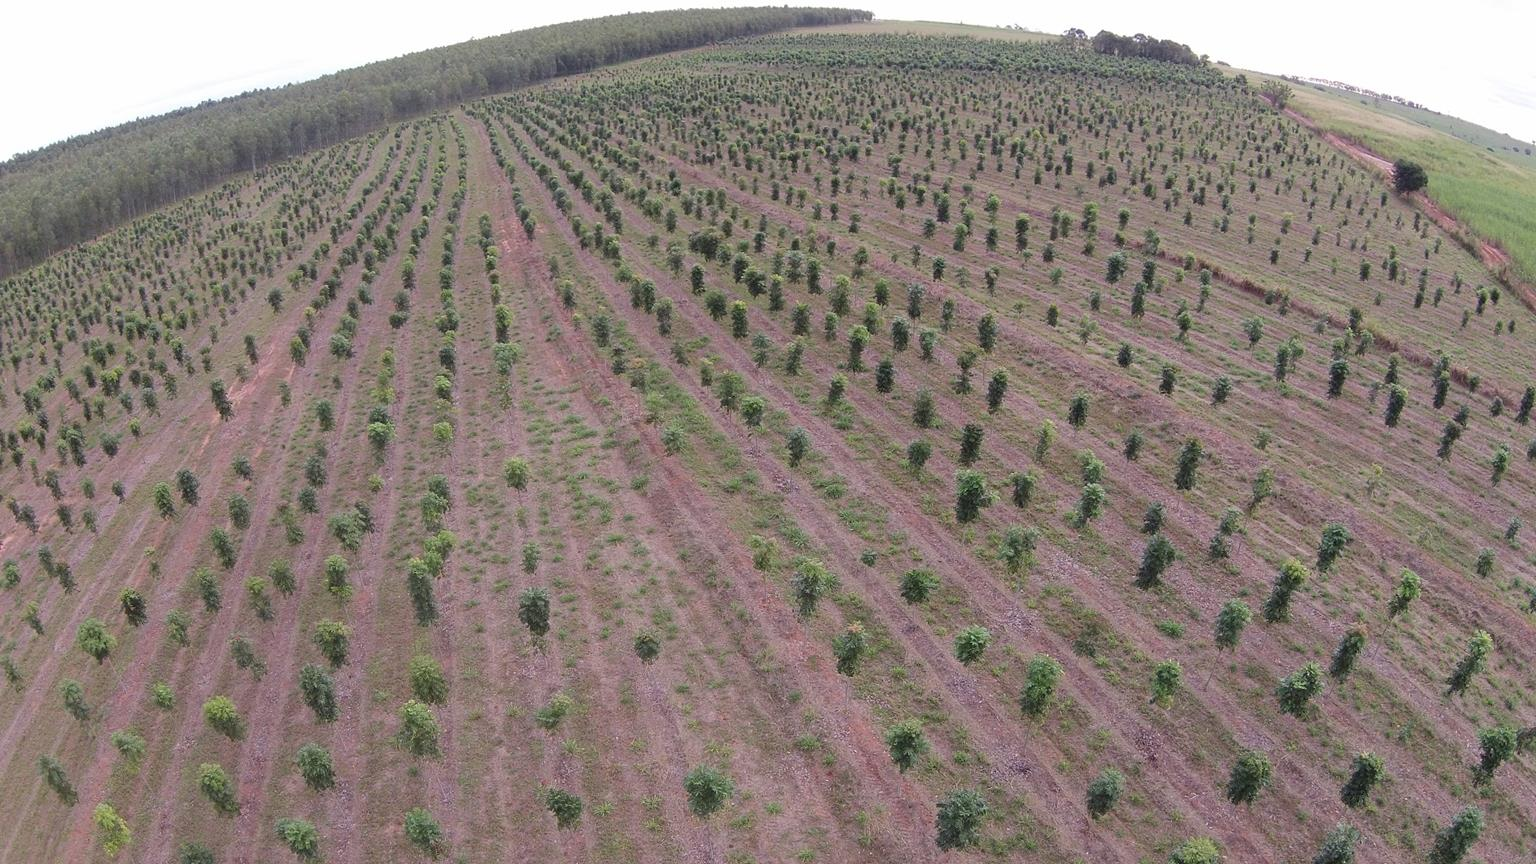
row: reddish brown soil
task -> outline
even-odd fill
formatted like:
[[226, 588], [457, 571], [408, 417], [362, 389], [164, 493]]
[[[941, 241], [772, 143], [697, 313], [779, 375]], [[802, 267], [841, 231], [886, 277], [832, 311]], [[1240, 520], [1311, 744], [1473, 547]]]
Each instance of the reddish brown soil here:
[[[178, 844], [195, 838], [232, 863], [286, 858], [271, 828], [284, 815], [315, 822], [326, 860], [361, 864], [413, 856], [400, 826], [406, 809], [425, 806], [441, 821], [454, 860], [935, 862], [934, 800], [959, 786], [983, 789], [996, 814], [984, 827], [1000, 861], [1154, 861], [1191, 834], [1211, 835], [1231, 861], [1308, 860], [1326, 827], [1350, 819], [1368, 831], [1360, 861], [1404, 862], [1466, 798], [1478, 730], [1496, 720], [1530, 724], [1527, 671], [1536, 654], [1516, 587], [1533, 572], [1520, 551], [1501, 548], [1496, 579], [1475, 577], [1468, 562], [1536, 490], [1523, 464], [1491, 486], [1485, 456], [1512, 433], [1480, 408], [1492, 392], [1519, 393], [1523, 350], [1469, 344], [1451, 400], [1472, 402], [1475, 417], [1450, 461], [1424, 456], [1447, 417], [1426, 404], [1420, 370], [1463, 307], [1366, 311], [1401, 330], [1352, 363], [1344, 393], [1325, 399], [1329, 346], [1347, 309], [1376, 289], [1333, 279], [1283, 314], [1264, 301], [1273, 274], [1236, 240], [1211, 242], [1128, 195], [1136, 226], [1158, 225], [1166, 274], [1194, 247], [1216, 272], [1208, 306], [1183, 340], [1172, 320], [1177, 301], [1194, 301], [1193, 277], [1150, 296], [1145, 319], [1127, 316], [1124, 285], [1104, 287], [1103, 259], [1060, 250], [1058, 286], [1038, 263], [974, 244], [952, 254], [882, 196], [862, 200], [863, 237], [736, 185], [737, 168], [656, 149], [651, 179], [669, 172], [798, 237], [838, 238], [822, 279], [846, 272], [854, 245], [873, 252], [843, 334], [879, 276], [891, 281], [895, 315], [908, 283], [925, 287], [924, 327], [952, 300], [956, 328], [940, 335], [930, 364], [875, 332], [864, 363], [895, 359], [896, 388], [884, 394], [813, 326], [797, 376], [779, 364], [792, 324], [708, 263], [706, 284], [748, 304], [748, 328], [775, 348], [763, 365], [668, 267], [664, 246], [707, 224], [696, 212], [669, 234], [621, 195], [626, 263], [672, 305], [671, 333], [633, 303], [612, 262], [581, 248], [550, 192], [510, 144], [533, 147], [533, 128], [456, 114], [410, 127], [428, 167], [445, 153], [442, 193], [417, 180], [415, 150], [393, 156], [431, 215], [403, 328], [390, 328], [404, 248], [380, 259], [370, 301], [357, 306], [356, 357], [334, 358], [324, 348], [364, 283], [359, 266], [344, 267], [338, 299], [313, 315], [310, 362], [295, 368], [283, 348], [304, 319], [308, 283], [275, 315], [258, 300], [220, 331], [264, 328], [264, 355], [233, 393], [237, 419], [219, 423], [199, 376], [117, 461], [62, 471], [64, 486], [125, 480], [128, 504], [99, 500], [104, 539], [63, 534], [50, 514], [41, 533], [82, 578], [77, 592], [37, 585], [49, 629], [15, 647], [33, 684], [0, 709], [0, 769], [17, 812], [64, 820], [41, 841], [16, 820], [0, 860], [97, 860], [89, 808], [109, 798], [133, 823], [132, 861], [170, 861]], [[1323, 522], [1343, 522], [1355, 538], [1339, 568], [1305, 587], [1287, 624], [1252, 623], [1235, 653], [1217, 651], [1208, 635], [1218, 609], [1236, 596], [1259, 608], [1281, 559], [1312, 561]], [[418, 502], [435, 473], [449, 479], [455, 551], [434, 587], [439, 619], [416, 627], [403, 574], [428, 532]], [[413, 655], [436, 657], [450, 682], [437, 759], [413, 759], [392, 744]], [[1276, 679], [1329, 652], [1356, 616], [1373, 622], [1370, 647], [1350, 679], [1331, 682], [1305, 721], [1277, 713]], [[251, 499], [252, 517], [217, 613], [205, 613], [187, 582], [235, 490]], [[321, 617], [352, 626], [351, 661], [335, 672], [339, 721], [317, 726], [295, 687], [300, 666], [320, 660], [309, 633]], [[1518, 861], [1532, 832], [1520, 818], [1536, 787], [1527, 766], [1511, 763], [1483, 795], [1491, 816], [1483, 860]], [[986, 429], [981, 468], [1001, 497], [973, 525], [957, 525], [952, 511], [958, 432], [968, 422]], [[365, 499], [379, 526], [349, 558], [354, 592], [344, 601], [324, 591], [322, 562], [339, 550], [325, 517]], [[302, 464], [323, 441], [331, 474], [299, 545], [286, 544], [278, 509], [303, 487]], [[1246, 747], [1271, 753], [1276, 779], [1256, 808], [1232, 807], [1221, 792], [1228, 764]], [[1156, 501], [1180, 558], [1154, 591], [1131, 586], [1144, 543], [1140, 517]], [[1391, 766], [1380, 807], [1347, 812], [1336, 794], [1351, 755], [1369, 748]], [[1497, 636], [1495, 662], [1470, 695], [1448, 700], [1440, 683], [1475, 627]], [[1246, 504], [1250, 479], [1264, 466], [1279, 469], [1276, 495], [1248, 513], [1224, 563], [1203, 554], [1225, 507]], [[681, 789], [689, 769], [719, 763], [738, 784], [733, 803], [709, 821], [691, 815]], [[1038, 653], [1057, 658], [1066, 673], [1044, 719], [1024, 719], [1017, 706], [1026, 663]], [[842, 582], [811, 617], [796, 615], [788, 577], [799, 554], [818, 556]], [[751, 428], [699, 379], [704, 356], [769, 402], [763, 426]], [[1392, 431], [1367, 384], [1384, 374], [1386, 349], [1405, 358], [1416, 398]], [[148, 488], [182, 466], [198, 466], [203, 501], [165, 522], [153, 513]], [[243, 585], [277, 559], [291, 560], [301, 588], [258, 622]], [[920, 716], [935, 749], [914, 771], [898, 773], [882, 739], [886, 725]], [[1069, 193], [987, 174], [1006, 214], [1081, 206]], [[1066, 521], [1081, 489], [1079, 451], [1105, 460], [1107, 512], [1083, 530]], [[449, 267], [457, 326], [443, 326], [437, 273], [461, 160], [467, 189]], [[195, 787], [198, 764], [219, 761], [238, 783], [239, 816], [218, 819]], [[914, 244], [972, 272], [1001, 267], [999, 291], [934, 279], [904, 256]], [[1106, 765], [1131, 777], [1127, 801], [1097, 823], [1084, 814], [1084, 786]], [[305, 790], [290, 763], [308, 740], [330, 748], [340, 784], [322, 795]], [[997, 315], [997, 346], [978, 362], [972, 394], [950, 387], [957, 362], [985, 312]], [[88, 615], [104, 618], [122, 641], [107, 665], [85, 665], [73, 632]], [[873, 644], [858, 675], [838, 675], [828, 645], [851, 622], [867, 625]], [[615, 373], [589, 322], [601, 313], [648, 375], [644, 389]], [[248, 723], [243, 741], [227, 742], [202, 724], [203, 700], [229, 694]], [[1011, 574], [996, 560], [999, 536], [1015, 525], [1041, 530], [1031, 567]], [[1418, 570], [1429, 589], [1410, 615], [1389, 621], [1380, 613], [1402, 566]], [[98, 713], [89, 736], [60, 712], [55, 681], [80, 676]], [[59, 753], [82, 797], [67, 811], [40, 783], [37, 753]], [[533, 586], [550, 590], [553, 629], [535, 640], [517, 619], [518, 594]], [[381, 383], [391, 386], [395, 441], [376, 457], [364, 429]], [[1184, 665], [1184, 686], [1167, 708], [1147, 703], [1151, 665], [1168, 657]], [[559, 831], [539, 795], [552, 786], [581, 794], [587, 809], [574, 831]], [[1171, 487], [1173, 455], [1192, 436], [1208, 451], [1195, 490]], [[507, 376], [495, 370], [496, 303], [511, 309], [520, 357]], [[120, 768], [108, 734], [132, 726], [153, 746], [138, 774]], [[912, 566], [939, 573], [944, 587], [928, 604], [906, 603], [896, 580]], [[984, 660], [968, 667], [955, 657], [954, 632], [975, 623], [994, 634]], [[148, 624], [123, 625], [115, 594], [130, 583], [151, 599]], [[1273, 379], [1273, 346], [1294, 334], [1307, 357], [1283, 384]], [[263, 679], [235, 669], [228, 645], [247, 635], [268, 665]], [[195, 609], [192, 647], [167, 647], [165, 611]], [[1032, 504], [1014, 509], [1003, 478], [1026, 468], [1040, 475]], [[490, 215], [499, 288], [493, 289], [477, 242], [479, 214]], [[990, 413], [980, 395], [993, 369], [1010, 370], [1008, 398]], [[1083, 285], [1105, 288], [1094, 329], [1079, 339]], [[385, 163], [386, 135], [340, 202], [340, 212]], [[456, 352], [449, 399], [434, 392], [447, 328]], [[921, 387], [934, 397], [934, 428], [913, 427], [910, 396]], [[527, 491], [509, 489], [500, 472], [511, 455], [534, 466]], [[813, 455], [791, 467], [782, 441], [796, 427], [811, 435]], [[662, 657], [644, 665], [631, 646], [640, 629], [663, 636]], [[534, 715], [559, 692], [577, 707], [553, 729]], [[922, 436], [935, 450], [922, 472], [903, 466], [905, 443]], [[1064, 422], [1067, 398], [1090, 396], [1089, 424], [1075, 431]], [[175, 687], [175, 710], [153, 710], [144, 694], [159, 679]], [[1224, 409], [1209, 406], [1209, 382], [1225, 374], [1237, 385]], [[789, 283], [785, 300], [823, 312], [827, 298]], [[773, 541], [779, 560], [759, 570], [746, 539]], [[670, 455], [661, 440], [669, 421], [689, 429], [683, 452]], [[1357, 478], [1370, 465], [1384, 466], [1383, 491], [1367, 497]], [[310, 405], [331, 399], [337, 428], [319, 433]], [[823, 403], [828, 380], [847, 374], [846, 407]], [[563, 155], [590, 178], [613, 166], [573, 151]], [[1175, 394], [1155, 393], [1162, 361], [1181, 370]], [[1251, 316], [1265, 321], [1265, 339], [1250, 350], [1239, 328]], [[1386, 161], [1332, 136], [1328, 141], [1375, 170]], [[1049, 419], [1060, 440], [1037, 460], [1035, 433]], [[531, 238], [517, 222], [514, 187], [539, 223]], [[1147, 436], [1139, 461], [1119, 455], [1130, 429]], [[0, 549], [30, 551], [38, 541], [13, 527]], [[237, 454], [257, 466], [249, 485], [226, 469]], [[1445, 232], [1460, 230], [1427, 199], [1414, 201]], [[354, 221], [320, 266], [322, 277], [359, 228]], [[575, 194], [570, 209], [590, 226], [603, 216]], [[226, 369], [241, 349], [228, 338], [212, 347]], [[383, 183], [358, 208], [366, 213], [397, 191]], [[513, 178], [493, 161], [492, 140], [506, 145]], [[525, 543], [541, 550], [537, 568], [520, 567]], [[1129, 369], [1113, 361], [1120, 342], [1135, 349]], [[17, 493], [49, 512], [46, 489]], [[452, 442], [434, 439], [438, 421], [452, 423]], [[396, 371], [378, 380], [386, 349]], [[575, 309], [557, 292], [571, 279]]]

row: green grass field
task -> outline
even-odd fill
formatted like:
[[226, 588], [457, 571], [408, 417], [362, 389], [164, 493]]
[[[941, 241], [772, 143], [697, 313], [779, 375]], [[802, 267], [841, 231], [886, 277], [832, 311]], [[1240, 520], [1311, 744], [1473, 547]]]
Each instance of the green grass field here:
[[1378, 99], [1308, 82], [1304, 85], [1308, 90], [1347, 101], [1365, 108], [1405, 120], [1412, 124], [1445, 133], [1481, 149], [1491, 152], [1519, 167], [1536, 168], [1536, 147], [1532, 143], [1451, 115], [1386, 100]]

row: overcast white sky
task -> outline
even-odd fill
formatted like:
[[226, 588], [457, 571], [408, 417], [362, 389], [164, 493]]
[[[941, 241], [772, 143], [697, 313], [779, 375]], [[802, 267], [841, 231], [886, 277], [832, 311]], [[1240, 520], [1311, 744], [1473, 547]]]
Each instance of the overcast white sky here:
[[[680, 0], [568, 0], [550, 5], [486, 0], [402, 3], [397, 0], [279, 0], [239, 4], [156, 0], [20, 3], [6, 12], [6, 40], [0, 54], [0, 159], [71, 136], [209, 99], [300, 80], [403, 53], [554, 22], [609, 14], [694, 5], [753, 5]], [[872, 10], [879, 18], [949, 20], [1060, 32], [1069, 27], [1169, 37], [1238, 67], [1334, 79], [1401, 96], [1527, 140], [1536, 140], [1536, 66], [1527, 41], [1536, 28], [1536, 4], [1528, 0], [1463, 0], [1418, 13], [1416, 0], [1292, 0], [1283, 4], [1164, 0], [1097, 0], [1092, 4], [894, 0], [842, 4]]]

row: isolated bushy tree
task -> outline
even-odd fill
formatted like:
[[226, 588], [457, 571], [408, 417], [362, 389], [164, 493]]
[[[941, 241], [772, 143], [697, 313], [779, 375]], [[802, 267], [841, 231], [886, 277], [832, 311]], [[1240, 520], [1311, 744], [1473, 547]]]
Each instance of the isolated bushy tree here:
[[438, 705], [445, 703], [448, 695], [448, 682], [441, 665], [430, 655], [418, 654], [411, 659], [408, 669], [411, 690], [416, 699], [427, 704]]
[[147, 743], [143, 737], [130, 729], [124, 729], [113, 732], [110, 738], [111, 743], [122, 759], [122, 764], [131, 772], [136, 772], [139, 766], [147, 752]]
[[1216, 378], [1213, 383], [1210, 396], [1212, 405], [1220, 405], [1225, 403], [1231, 394], [1233, 385], [1230, 377], [1223, 375]]
[[95, 618], [87, 618], [77, 627], [76, 646], [99, 663], [103, 663], [115, 648], [117, 643], [116, 639], [106, 628], [103, 622]]
[[790, 467], [797, 467], [811, 450], [811, 439], [809, 434], [803, 427], [796, 427], [787, 435], [786, 444]]
[[1208, 838], [1198, 837], [1184, 842], [1174, 849], [1169, 858], [1169, 864], [1220, 864], [1221, 858], [1220, 852], [1214, 841]]
[[131, 626], [136, 627], [142, 626], [147, 620], [147, 602], [142, 593], [132, 588], [126, 588], [119, 594], [119, 602], [125, 617]]
[[1067, 416], [1068, 423], [1074, 430], [1082, 428], [1086, 423], [1089, 407], [1089, 398], [1086, 392], [1079, 391], [1071, 399]]
[[234, 410], [225, 383], [221, 380], [215, 378], [210, 384], [212, 402], [222, 421], [228, 421], [234, 416]]
[[312, 639], [332, 668], [339, 668], [346, 664], [349, 652], [351, 628], [342, 622], [327, 619], [323, 619], [315, 623]]
[[1038, 538], [1038, 533], [1035, 529], [1014, 525], [1006, 529], [1000, 544], [998, 556], [1010, 574], [1018, 574], [1031, 565], [1034, 551]]
[[334, 722], [337, 716], [337, 709], [334, 693], [334, 685], [331, 675], [323, 667], [313, 664], [307, 664], [300, 670], [299, 685], [303, 700], [314, 714], [317, 722], [322, 723]]
[[312, 408], [321, 432], [329, 432], [334, 428], [335, 414], [334, 407], [329, 400], [321, 399], [314, 402]]
[[503, 476], [506, 483], [509, 487], [516, 489], [520, 492], [525, 490], [530, 474], [529, 462], [519, 457], [511, 457], [504, 462], [503, 469]]
[[798, 615], [808, 617], [814, 614], [821, 598], [835, 589], [838, 583], [836, 578], [819, 559], [806, 557], [798, 560], [794, 574], [791, 579], [791, 587], [796, 599]]
[[1119, 282], [1126, 272], [1127, 266], [1127, 255], [1121, 251], [1113, 252], [1106, 260], [1107, 264], [1106, 280], [1111, 284]]
[[927, 441], [920, 439], [910, 443], [907, 448], [907, 466], [914, 474], [919, 473], [931, 454], [931, 446]]
[[940, 583], [938, 577], [930, 571], [921, 569], [912, 569], [903, 574], [900, 581], [899, 590], [903, 599], [910, 603], [919, 603], [926, 602], [933, 592], [937, 590]]
[[983, 351], [990, 353], [995, 347], [997, 332], [996, 316], [989, 312], [982, 315], [978, 322], [977, 328], [978, 332], [978, 343]]
[[1391, 384], [1388, 388], [1388, 395], [1384, 419], [1386, 427], [1397, 427], [1407, 401], [1407, 389], [1400, 384]]
[[399, 711], [400, 727], [396, 736], [396, 742], [408, 753], [416, 757], [431, 758], [440, 755], [439, 741], [440, 733], [439, 725], [429, 706], [415, 699], [411, 699], [404, 703]]
[[214, 696], [205, 701], [202, 712], [205, 723], [211, 728], [233, 740], [243, 739], [245, 732], [245, 723], [232, 700], [226, 696]]
[[1262, 318], [1256, 316], [1245, 319], [1242, 323], [1242, 328], [1248, 340], [1248, 347], [1251, 349], [1262, 339], [1264, 330], [1264, 323]]
[[925, 389], [917, 391], [914, 396], [913, 423], [919, 428], [931, 428], [935, 417], [935, 405], [932, 393]]
[[1419, 598], [1422, 592], [1422, 580], [1414, 571], [1405, 568], [1400, 574], [1399, 581], [1389, 602], [1389, 618], [1395, 618], [1407, 611], [1413, 601]]
[[1006, 394], [1009, 378], [1007, 369], [999, 369], [994, 372], [989, 380], [986, 400], [989, 413], [996, 413], [1000, 408]]
[[1355, 757], [1352, 764], [1351, 773], [1340, 793], [1341, 801], [1350, 808], [1358, 808], [1367, 802], [1370, 794], [1385, 776], [1385, 764], [1383, 759], [1374, 753], [1362, 752]]
[[910, 719], [892, 724], [886, 731], [884, 739], [893, 762], [903, 774], [915, 765], [918, 759], [927, 753], [930, 746], [919, 720]]
[[1474, 565], [1474, 573], [1479, 576], [1486, 579], [1492, 576], [1495, 562], [1495, 556], [1492, 550], [1487, 548], [1481, 549]]
[[989, 811], [988, 805], [977, 791], [962, 789], [950, 793], [938, 801], [936, 819], [936, 844], [941, 851], [960, 850], [971, 848], [979, 845], [981, 838], [980, 830], [982, 821]]
[[1169, 364], [1164, 364], [1161, 368], [1158, 389], [1160, 394], [1167, 396], [1171, 396], [1176, 388], [1178, 377], [1178, 370], [1173, 366]]
[[1291, 599], [1296, 591], [1309, 580], [1311, 574], [1303, 564], [1293, 557], [1283, 562], [1278, 572], [1270, 595], [1264, 607], [1264, 619], [1272, 623], [1289, 620]]
[[962, 430], [960, 443], [959, 464], [968, 467], [975, 464], [980, 458], [980, 451], [984, 437], [984, 430], [979, 424], [966, 424]]
[[1086, 797], [1087, 808], [1091, 818], [1096, 820], [1106, 815], [1115, 805], [1123, 792], [1125, 781], [1124, 775], [1115, 768], [1105, 767], [1088, 786]]
[[161, 482], [152, 486], [151, 495], [152, 499], [158, 513], [163, 519], [169, 519], [175, 515], [175, 503], [172, 490], [169, 484]]
[[550, 601], [548, 591], [542, 588], [527, 588], [519, 595], [518, 618], [535, 637], [542, 637], [548, 633], [550, 622]]
[[38, 770], [44, 782], [65, 805], [72, 806], [78, 801], [78, 794], [69, 780], [62, 764], [56, 759], [49, 755], [42, 755], [37, 760]]
[[334, 554], [327, 557], [323, 563], [324, 576], [327, 590], [336, 595], [343, 597], [350, 596], [351, 591], [348, 581], [350, 565], [346, 557], [338, 554]]
[[1181, 684], [1182, 678], [1182, 666], [1175, 660], [1169, 659], [1160, 662], [1154, 666], [1151, 683], [1152, 687], [1152, 703], [1165, 708], [1170, 705]]
[[1037, 438], [1033, 456], [1037, 462], [1043, 462], [1050, 448], [1056, 437], [1055, 427], [1053, 422], [1048, 419], [1042, 422]]
[[1275, 483], [1275, 475], [1273, 469], [1268, 467], [1263, 467], [1256, 473], [1251, 486], [1252, 493], [1248, 507], [1250, 512], [1273, 494]]
[[190, 616], [181, 610], [174, 609], [167, 612], [166, 619], [167, 642], [179, 647], [187, 647], [190, 643], [190, 628], [192, 624]]
[[557, 827], [562, 830], [569, 830], [577, 827], [584, 808], [583, 800], [575, 794], [559, 789], [551, 788], [544, 791], [542, 797], [546, 807], [556, 819]]
[[1318, 572], [1326, 573], [1333, 569], [1333, 565], [1344, 552], [1344, 547], [1348, 546], [1353, 539], [1350, 535], [1349, 529], [1341, 523], [1330, 523], [1322, 529], [1322, 538], [1318, 542]]
[[1343, 356], [1333, 360], [1329, 368], [1329, 378], [1327, 392], [1328, 398], [1335, 398], [1341, 395], [1349, 373], [1348, 361]]
[[1175, 485], [1178, 490], [1185, 491], [1191, 489], [1195, 486], [1199, 464], [1204, 455], [1204, 450], [1200, 441], [1196, 438], [1189, 438], [1181, 449], [1177, 459], [1175, 478]]
[[1032, 499], [1034, 491], [1039, 484], [1038, 476], [1032, 471], [1025, 471], [1012, 473], [1008, 479], [1011, 490], [1011, 498], [1015, 507], [1022, 509], [1028, 507]]
[[956, 634], [954, 642], [956, 658], [964, 665], [968, 665], [980, 659], [992, 640], [992, 634], [988, 629], [979, 625], [972, 625], [962, 629]]
[[1161, 584], [1162, 576], [1178, 557], [1174, 546], [1163, 534], [1153, 534], [1145, 548], [1135, 579], [1136, 586], [1145, 589], [1153, 588]]
[[699, 818], [706, 819], [724, 807], [735, 793], [735, 785], [731, 778], [721, 771], [710, 765], [700, 765], [691, 770], [684, 779], [684, 790], [688, 799], [690, 811]]
[[659, 639], [653, 632], [645, 631], [636, 635], [634, 642], [634, 651], [642, 663], [649, 664], [659, 657], [661, 650], [661, 644]]
[[320, 840], [318, 832], [313, 824], [305, 820], [294, 818], [282, 818], [276, 822], [276, 834], [293, 855], [303, 862], [318, 862], [320, 858]]
[[261, 621], [271, 621], [275, 616], [271, 598], [266, 589], [268, 584], [267, 580], [259, 576], [252, 576], [246, 580], [245, 585], [249, 602], [252, 610]]
[[1405, 194], [1423, 189], [1429, 182], [1427, 173], [1423, 167], [1417, 163], [1405, 160], [1398, 160], [1393, 164], [1392, 177], [1394, 189], [1401, 194]]
[[1090, 482], [1084, 484], [1079, 500], [1072, 514], [1072, 520], [1077, 527], [1081, 528], [1086, 526], [1093, 520], [1101, 516], [1108, 496], [1100, 483]]
[[1516, 755], [1518, 744], [1518, 730], [1512, 727], [1502, 725], [1481, 729], [1478, 734], [1480, 752], [1475, 774], [1479, 783], [1488, 783], [1499, 767]]
[[1448, 695], [1459, 695], [1466, 690], [1474, 676], [1486, 667], [1487, 659], [1494, 647], [1493, 637], [1486, 631], [1479, 630], [1469, 639], [1466, 652], [1447, 679]]
[[210, 802], [218, 814], [229, 816], [237, 815], [240, 811], [240, 806], [236, 798], [235, 786], [221, 765], [214, 763], [203, 763], [198, 769], [198, 783], [200, 791]]
[[1063, 667], [1055, 659], [1043, 654], [1038, 654], [1031, 659], [1026, 669], [1026, 682], [1020, 697], [1021, 711], [1028, 717], [1039, 718], [1050, 705], [1057, 686], [1064, 673]]
[[567, 694], [563, 692], [557, 692], [550, 699], [535, 715], [534, 720], [542, 729], [551, 730], [558, 728], [565, 718], [575, 707], [575, 701]]
[[957, 521], [963, 524], [974, 521], [979, 518], [980, 510], [992, 504], [994, 499], [986, 484], [985, 477], [978, 470], [962, 469], [956, 473], [956, 500], [955, 513]]
[[269, 565], [268, 572], [268, 577], [276, 589], [285, 596], [292, 595], [297, 588], [297, 584], [290, 564], [286, 561], [276, 560]]
[[188, 841], [178, 844], [174, 860], [176, 864], [216, 864], [215, 856], [212, 850], [202, 844]]
[[1367, 642], [1367, 628], [1362, 624], [1357, 623], [1348, 629], [1335, 650], [1330, 663], [1329, 674], [1336, 678], [1345, 678], [1352, 672]]
[[1345, 823], [1339, 823], [1326, 836], [1318, 852], [1314, 857], [1312, 864], [1352, 864], [1355, 860], [1355, 848], [1361, 837], [1359, 830]]
[[199, 503], [200, 487], [197, 477], [189, 469], [179, 469], [176, 475], [176, 484], [182, 501], [190, 506], [195, 506]]
[[1502, 442], [1497, 445], [1490, 461], [1491, 467], [1491, 474], [1490, 481], [1495, 486], [1499, 485], [1511, 465], [1512, 453], [1508, 445]]
[[1479, 838], [1484, 827], [1484, 817], [1482, 811], [1474, 806], [1468, 806], [1459, 812], [1446, 827], [1437, 833], [1429, 858], [1430, 864], [1459, 864]]
[[104, 802], [97, 805], [92, 815], [92, 821], [96, 828], [103, 852], [110, 858], [115, 856], [132, 843], [132, 833], [128, 824], [119, 814], [111, 804]]
[[1241, 638], [1242, 631], [1252, 619], [1252, 613], [1247, 604], [1240, 600], [1230, 600], [1225, 603], [1218, 614], [1214, 629], [1214, 640], [1217, 647], [1226, 650], [1235, 650]]
[[1224, 511], [1217, 528], [1208, 546], [1208, 556], [1214, 560], [1223, 560], [1229, 557], [1230, 553], [1229, 538], [1241, 530], [1241, 512], [1233, 507], [1228, 507]]
[[1226, 796], [1232, 804], [1250, 804], [1255, 801], [1260, 793], [1272, 783], [1273, 769], [1268, 756], [1257, 751], [1249, 750], [1241, 754], [1232, 767], [1226, 788]]
[[1324, 690], [1324, 672], [1316, 662], [1308, 662], [1299, 669], [1281, 679], [1276, 691], [1276, 695], [1283, 713], [1299, 717], [1303, 715], [1312, 700]]
[[1526, 386], [1515, 415], [1516, 422], [1520, 425], [1528, 425], [1533, 409], [1536, 409], [1536, 386]]
[[862, 625], [853, 621], [833, 640], [832, 649], [838, 673], [850, 677], [856, 674], [860, 662], [868, 646], [868, 637]]
[[404, 833], [409, 842], [420, 852], [432, 860], [437, 860], [447, 851], [446, 835], [437, 820], [425, 808], [417, 807], [407, 811], [404, 817], [403, 826]]
[[315, 792], [324, 792], [334, 787], [336, 782], [334, 764], [330, 753], [323, 747], [315, 743], [306, 743], [300, 747], [295, 756], [295, 766], [305, 783], [306, 787]]

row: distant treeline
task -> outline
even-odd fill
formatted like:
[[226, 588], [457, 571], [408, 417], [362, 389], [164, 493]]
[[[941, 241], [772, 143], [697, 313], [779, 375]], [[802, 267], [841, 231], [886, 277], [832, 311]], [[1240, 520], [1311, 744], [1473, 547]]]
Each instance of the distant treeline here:
[[1204, 62], [1203, 58], [1195, 54], [1188, 45], [1165, 39], [1156, 39], [1139, 33], [1132, 36], [1121, 36], [1106, 30], [1102, 30], [1091, 39], [1091, 46], [1097, 53], [1115, 56], [1146, 59], [1188, 65], [1200, 65]]
[[1294, 80], [1304, 83], [1323, 86], [1364, 96], [1374, 99], [1393, 102], [1404, 106], [1437, 114], [1441, 113], [1427, 108], [1420, 103], [1414, 102], [1404, 98], [1359, 87], [1345, 82], [1327, 79], [1301, 76], [1280, 76], [1287, 80]]
[[252, 92], [66, 140], [0, 164], [0, 276], [15, 271], [137, 215], [216, 184], [231, 175], [348, 139], [393, 121], [443, 108], [465, 100], [611, 64], [730, 39], [794, 28], [870, 20], [871, 12], [836, 8], [760, 8], [702, 9], [620, 15], [531, 29], [401, 56], [286, 87]]

